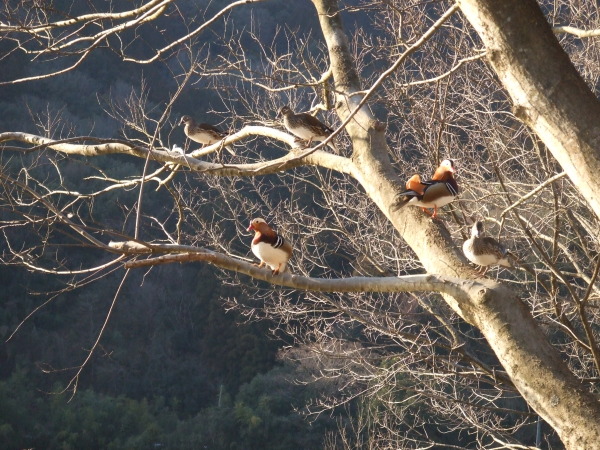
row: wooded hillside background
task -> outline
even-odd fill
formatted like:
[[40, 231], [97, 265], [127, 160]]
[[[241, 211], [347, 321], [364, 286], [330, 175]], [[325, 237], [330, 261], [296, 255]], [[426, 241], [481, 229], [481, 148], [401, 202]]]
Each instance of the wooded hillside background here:
[[[600, 15], [593, 1], [507, 1], [495, 8], [492, 1], [223, 1], [201, 2], [188, 0], [8, 2], [0, 11], [0, 136], [2, 297], [0, 304], [0, 440], [9, 448], [216, 448], [263, 449], [420, 448], [584, 448], [598, 436], [599, 327], [600, 211], [596, 202], [599, 182], [589, 181], [600, 159]], [[433, 221], [418, 208], [391, 208], [406, 179], [416, 172], [429, 177], [443, 158], [455, 158], [461, 195]], [[276, 277], [251, 265], [249, 220], [263, 216], [295, 244], [289, 273]], [[517, 257], [517, 269], [493, 269], [482, 279], [459, 251], [475, 220], [484, 220], [488, 234], [501, 240]], [[313, 113], [337, 131], [338, 156], [321, 147], [304, 151], [283, 128], [277, 113], [283, 105]], [[179, 121], [185, 113], [229, 131], [236, 156], [187, 141]], [[171, 152], [175, 145], [187, 150], [189, 158]]]

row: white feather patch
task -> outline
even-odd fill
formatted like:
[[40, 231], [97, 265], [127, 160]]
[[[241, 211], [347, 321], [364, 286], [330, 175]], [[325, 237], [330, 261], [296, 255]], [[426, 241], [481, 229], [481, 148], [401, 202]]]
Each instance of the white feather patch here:
[[255, 256], [270, 267], [272, 271], [279, 269], [280, 272], [286, 271], [285, 270], [289, 256], [288, 253], [280, 248], [274, 248], [271, 244], [260, 242], [259, 243], [251, 245], [251, 249]]

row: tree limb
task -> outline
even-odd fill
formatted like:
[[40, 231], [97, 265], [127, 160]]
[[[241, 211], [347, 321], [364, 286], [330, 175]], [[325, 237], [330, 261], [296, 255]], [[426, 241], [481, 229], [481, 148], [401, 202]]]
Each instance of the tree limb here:
[[571, 34], [576, 36], [580, 38], [586, 38], [591, 37], [600, 36], [600, 29], [586, 30], [570, 26], [556, 26], [551, 29], [556, 34]]
[[270, 271], [234, 257], [202, 248], [180, 245], [165, 245], [140, 243], [136, 241], [126, 241], [124, 242], [112, 242], [108, 245], [114, 250], [123, 251], [124, 254], [150, 254], [165, 251], [169, 253], [155, 258], [143, 259], [135, 259], [124, 264], [127, 269], [152, 266], [160, 264], [179, 263], [199, 261], [208, 262], [218, 267], [249, 275], [258, 280], [267, 281], [273, 285], [317, 292], [422, 292], [426, 291], [444, 293], [460, 298], [467, 299], [465, 292], [477, 289], [485, 289], [490, 280], [469, 280], [453, 279], [434, 274], [418, 275], [410, 275], [399, 277], [352, 277], [340, 279], [333, 279], [313, 278], [286, 273], [274, 277]]
[[[188, 155], [182, 155], [163, 150], [152, 149], [131, 143], [122, 141], [94, 144], [77, 144], [67, 143], [27, 133], [17, 132], [5, 132], [0, 134], [0, 143], [14, 140], [36, 145], [40, 148], [46, 147], [65, 154], [87, 156], [95, 156], [117, 154], [126, 154], [142, 158], [149, 156], [153, 161], [176, 164], [187, 167], [195, 171], [209, 173], [216, 176], [257, 176], [282, 172], [297, 167], [308, 165], [314, 165], [352, 175], [356, 173], [354, 165], [348, 158], [322, 151], [312, 149], [306, 150], [294, 150], [282, 157], [270, 161], [244, 164], [232, 164], [212, 163], [196, 159], [193, 155], [204, 155], [217, 150], [222, 147], [222, 143], [213, 144], [209, 147], [195, 151]], [[258, 135], [277, 138], [289, 143], [293, 143], [294, 139], [292, 135], [267, 127], [248, 126], [227, 138], [225, 143], [235, 142], [239, 139], [253, 135]]]

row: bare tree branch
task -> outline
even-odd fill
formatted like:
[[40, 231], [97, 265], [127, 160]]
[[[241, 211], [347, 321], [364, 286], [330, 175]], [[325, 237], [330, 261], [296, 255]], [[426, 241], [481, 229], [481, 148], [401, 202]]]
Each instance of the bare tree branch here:
[[576, 36], [580, 38], [584, 38], [600, 36], [600, 29], [589, 30], [585, 30], [570, 26], [556, 26], [551, 29], [556, 34], [571, 34]]

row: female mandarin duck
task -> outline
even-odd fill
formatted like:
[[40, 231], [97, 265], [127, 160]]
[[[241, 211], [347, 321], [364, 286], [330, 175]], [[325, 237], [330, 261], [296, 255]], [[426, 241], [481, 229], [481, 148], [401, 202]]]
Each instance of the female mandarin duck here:
[[473, 226], [471, 230], [471, 237], [463, 243], [463, 252], [469, 261], [480, 266], [479, 272], [484, 276], [491, 265], [499, 265], [510, 268], [513, 267], [508, 258], [510, 253], [507, 249], [492, 237], [483, 237], [484, 226], [482, 221], [477, 221]]
[[291, 244], [269, 226], [263, 218], [256, 218], [251, 221], [247, 231], [255, 230], [255, 234], [251, 245], [251, 249], [254, 254], [261, 262], [259, 267], [263, 267], [266, 263], [271, 269], [274, 276], [285, 270], [292, 253], [292, 248]]
[[[332, 129], [320, 121], [315, 117], [307, 113], [294, 113], [287, 105], [280, 109], [278, 116], [283, 116], [284, 125], [289, 132], [298, 138], [307, 142], [307, 146], [310, 147], [313, 141], [323, 141], [333, 133]], [[337, 148], [332, 140], [327, 145], [337, 153]]]
[[407, 181], [406, 186], [407, 190], [399, 194], [396, 202], [393, 207], [396, 210], [408, 205], [417, 206], [421, 207], [426, 214], [428, 208], [434, 208], [432, 218], [437, 218], [437, 209], [442, 207], [453, 201], [458, 194], [459, 188], [457, 183], [453, 176], [456, 171], [454, 161], [450, 159], [445, 159], [436, 170], [431, 180], [422, 182], [419, 175], [414, 175]]
[[[189, 139], [200, 144], [209, 145], [219, 142], [226, 138], [229, 135], [211, 124], [195, 122], [195, 119], [185, 114], [181, 119], [180, 124], [184, 126], [184, 133]], [[235, 156], [235, 151], [231, 145], [226, 145], [225, 149]]]

